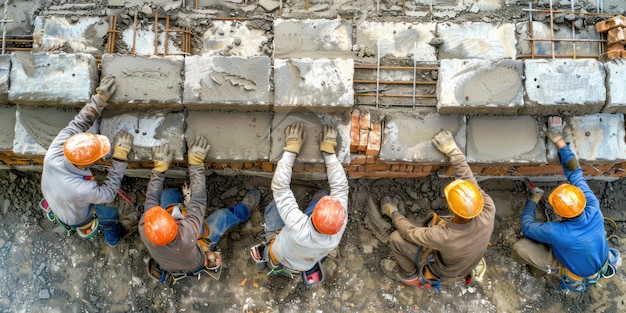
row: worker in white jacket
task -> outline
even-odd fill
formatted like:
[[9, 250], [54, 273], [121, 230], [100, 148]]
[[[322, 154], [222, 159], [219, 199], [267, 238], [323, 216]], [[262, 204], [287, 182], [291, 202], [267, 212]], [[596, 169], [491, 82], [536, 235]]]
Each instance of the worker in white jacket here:
[[111, 165], [104, 183], [100, 185], [95, 181], [89, 167], [110, 153], [111, 147], [108, 137], [87, 132], [99, 117], [102, 110], [108, 105], [107, 101], [115, 93], [116, 85], [113, 78], [105, 78], [88, 102], [67, 126], [55, 138], [48, 149], [44, 159], [41, 186], [44, 199], [40, 202], [40, 206], [51, 221], [56, 221], [69, 232], [76, 231], [81, 237], [90, 238], [97, 233], [98, 229], [102, 229], [107, 243], [111, 246], [117, 245], [121, 238], [135, 231], [140, 216], [137, 211], [120, 220], [117, 208], [103, 205], [113, 201], [119, 189], [128, 160], [127, 156], [132, 146], [133, 136], [123, 130], [116, 137], [113, 149]]
[[321, 261], [333, 250], [337, 247], [346, 228], [348, 218], [347, 213], [349, 187], [347, 179], [343, 168], [335, 154], [336, 138], [336, 128], [329, 126], [324, 126], [323, 139], [320, 146], [325, 161], [330, 189], [330, 195], [324, 190], [318, 191], [305, 211], [300, 210], [290, 186], [293, 165], [303, 143], [305, 137], [302, 124], [294, 124], [286, 128], [286, 144], [282, 157], [279, 161], [272, 182], [273, 200], [265, 209], [266, 239], [276, 233], [276, 237], [263, 248], [266, 258], [272, 269], [270, 273], [278, 273], [291, 275], [297, 273], [303, 273], [306, 285], [309, 274], [314, 274], [313, 284], [322, 278], [315, 275], [317, 271], [321, 276]]

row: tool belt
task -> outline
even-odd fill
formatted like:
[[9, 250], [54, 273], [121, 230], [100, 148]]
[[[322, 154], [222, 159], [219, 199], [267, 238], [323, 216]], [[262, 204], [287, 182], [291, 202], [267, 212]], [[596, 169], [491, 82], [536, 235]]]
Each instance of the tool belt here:
[[69, 225], [61, 221], [53, 212], [45, 198], [39, 202], [39, 207], [43, 210], [46, 217], [51, 221], [57, 223], [64, 228], [69, 235], [72, 231], [76, 231], [79, 236], [83, 238], [88, 239], [92, 238], [97, 232], [99, 228], [99, 221], [97, 217], [94, 212], [85, 222], [73, 225]]
[[583, 277], [575, 274], [562, 264], [559, 262], [559, 266], [561, 277], [561, 284], [559, 285], [559, 289], [577, 292], [585, 292], [589, 286], [596, 285], [600, 285], [598, 281], [601, 278], [609, 278], [614, 276], [621, 263], [620, 253], [617, 249], [609, 248], [609, 254], [605, 262], [599, 271], [587, 277]]
[[319, 261], [310, 269], [306, 271], [299, 271], [288, 267], [277, 261], [277, 260], [272, 251], [272, 246], [275, 240], [275, 237], [270, 240], [269, 245], [259, 244], [251, 248], [251, 254], [253, 259], [256, 263], [258, 268], [262, 270], [269, 265], [270, 269], [267, 273], [267, 275], [282, 275], [291, 278], [295, 276], [301, 276], [305, 287], [310, 287], [321, 283], [324, 281], [325, 277], [322, 265], [323, 260]]
[[157, 282], [162, 283], [166, 281], [169, 276], [173, 284], [187, 279], [192, 277], [200, 279], [204, 274], [211, 276], [217, 280], [221, 274], [221, 264], [213, 267], [207, 267], [203, 264], [198, 268], [193, 271], [189, 272], [175, 271], [167, 271], [161, 268], [159, 264], [152, 258], [150, 258], [147, 265], [147, 270], [151, 277]]

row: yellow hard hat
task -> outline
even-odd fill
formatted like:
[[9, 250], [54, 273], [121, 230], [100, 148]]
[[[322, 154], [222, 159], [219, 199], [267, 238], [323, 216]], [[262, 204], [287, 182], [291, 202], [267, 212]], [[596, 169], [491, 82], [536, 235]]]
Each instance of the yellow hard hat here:
[[111, 148], [109, 140], [106, 136], [88, 133], [78, 133], [68, 138], [64, 144], [64, 156], [73, 164], [79, 166], [86, 166], [94, 163], [109, 153]]
[[580, 215], [583, 211], [586, 205], [586, 199], [581, 189], [573, 185], [565, 183], [559, 186], [549, 195], [548, 200], [549, 203], [558, 215], [565, 218], [572, 218]]
[[473, 183], [468, 181], [457, 179], [445, 187], [444, 192], [450, 210], [459, 216], [466, 219], [470, 219], [480, 214], [484, 205], [484, 200], [477, 186]]

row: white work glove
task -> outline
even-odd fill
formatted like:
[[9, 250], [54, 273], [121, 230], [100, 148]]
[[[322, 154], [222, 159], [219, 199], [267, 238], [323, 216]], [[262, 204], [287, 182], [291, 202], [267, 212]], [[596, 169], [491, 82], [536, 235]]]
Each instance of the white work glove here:
[[188, 161], [189, 165], [204, 165], [204, 160], [210, 148], [207, 139], [202, 136], [198, 136], [194, 141], [191, 146], [188, 153]]
[[536, 187], [532, 189], [531, 189], [529, 194], [528, 199], [536, 203], [537, 204], [540, 202], [543, 197], [545, 192], [541, 189]]
[[152, 147], [154, 167], [156, 171], [163, 173], [168, 170], [170, 164], [173, 158], [172, 152], [170, 153], [168, 144], [164, 144], [156, 147]]
[[565, 126], [565, 122], [563, 122], [561, 117], [557, 116], [553, 116], [548, 118], [548, 128], [547, 137], [554, 143], [562, 139], [562, 133]]
[[438, 133], [433, 137], [431, 141], [434, 146], [441, 152], [449, 156], [453, 152], [458, 149], [458, 147], [453, 136], [451, 132], [447, 131], [443, 131]]
[[127, 157], [132, 147], [134, 136], [123, 130], [116, 136], [114, 143], [113, 152], [112, 158], [122, 161], [128, 161]]
[[301, 148], [306, 137], [302, 123], [296, 123], [287, 127], [285, 131], [286, 135], [286, 139], [285, 140], [286, 144], [283, 150], [288, 151], [299, 154]]
[[101, 83], [97, 88], [96, 91], [98, 95], [104, 102], [108, 102], [110, 98], [115, 92], [117, 88], [117, 86], [113, 77], [108, 77], [104, 79], [103, 79]]

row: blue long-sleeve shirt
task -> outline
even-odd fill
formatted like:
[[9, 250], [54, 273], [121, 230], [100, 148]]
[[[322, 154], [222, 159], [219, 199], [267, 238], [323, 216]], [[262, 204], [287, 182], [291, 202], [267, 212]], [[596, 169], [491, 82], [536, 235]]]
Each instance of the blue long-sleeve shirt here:
[[564, 173], [569, 183], [581, 189], [586, 199], [586, 205], [582, 214], [577, 217], [560, 221], [541, 223], [535, 221], [536, 202], [528, 200], [522, 212], [521, 219], [522, 231], [529, 238], [549, 245], [558, 261], [575, 274], [584, 277], [590, 276], [598, 272], [604, 264], [608, 256], [608, 244], [605, 237], [604, 222], [603, 214], [600, 210], [598, 200], [582, 176], [582, 170], [580, 166], [574, 170], [566, 169], [565, 164], [576, 156], [567, 144], [557, 152], [563, 168]]

